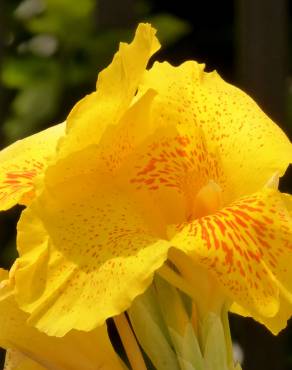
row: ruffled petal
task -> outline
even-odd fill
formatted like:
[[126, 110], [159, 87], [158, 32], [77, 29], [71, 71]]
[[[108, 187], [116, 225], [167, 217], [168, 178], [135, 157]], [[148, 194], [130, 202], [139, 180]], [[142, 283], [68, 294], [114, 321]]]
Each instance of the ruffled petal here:
[[167, 257], [168, 243], [157, 236], [149, 225], [155, 225], [155, 215], [151, 209], [139, 208], [139, 203], [113, 186], [106, 178], [100, 179], [91, 175], [74, 178], [70, 183], [60, 184], [45, 191], [23, 213], [18, 226], [18, 245], [20, 256], [12, 269], [11, 280], [15, 280], [16, 298], [21, 308], [30, 313], [29, 323], [51, 335], [62, 336], [73, 328], [87, 331], [103, 324], [106, 319], [118, 314], [128, 308], [135, 297], [144, 292], [151, 282], [154, 271], [161, 266]]
[[55, 154], [57, 142], [64, 133], [66, 124], [62, 123], [40, 132], [36, 134], [14, 143], [0, 152], [0, 210], [6, 210], [12, 207], [18, 203], [27, 204], [31, 201], [34, 196], [34, 178], [43, 172], [51, 158]]
[[202, 217], [187, 224], [178, 225], [169, 232], [174, 233], [172, 244], [179, 249], [191, 255], [195, 261], [209, 270], [220, 282], [229, 298], [259, 317], [274, 317], [279, 312], [280, 296], [285, 291], [288, 297], [292, 291], [291, 266], [292, 261], [291, 252], [292, 222], [281, 196], [276, 190], [265, 189], [260, 192], [243, 198], [209, 216]]
[[49, 182], [50, 185], [65, 181], [69, 181], [76, 176], [90, 174], [96, 174], [108, 176], [115, 176], [123, 164], [127, 161], [129, 156], [135, 149], [142, 142], [152, 133], [154, 129], [151, 125], [150, 121], [151, 109], [153, 100], [156, 94], [153, 90], [148, 90], [146, 93], [138, 98], [125, 113], [123, 117], [118, 124], [106, 127], [100, 140], [98, 145], [92, 144], [81, 150], [76, 152], [72, 152], [63, 158], [57, 158], [54, 164], [49, 167], [46, 172], [45, 182]]
[[[50, 337], [42, 333], [27, 324], [27, 319], [28, 315], [19, 309], [15, 301], [11, 290], [11, 294], [5, 298], [0, 300], [0, 346], [6, 349], [13, 350], [12, 357], [10, 355], [6, 364], [8, 369], [15, 370], [47, 369], [74, 370], [93, 370], [99, 368], [123, 370], [123, 368], [119, 358], [114, 351], [107, 334], [106, 324], [89, 333], [72, 331], [62, 338]], [[0, 290], [7, 289], [8, 281], [3, 280], [0, 283]]]
[[159, 49], [160, 45], [155, 35], [156, 31], [148, 24], [140, 24], [136, 31], [135, 37], [131, 44], [121, 43], [119, 50], [115, 55], [111, 64], [99, 74], [97, 82], [97, 91], [87, 96], [78, 103], [73, 109], [69, 115], [67, 121], [67, 135], [60, 148], [60, 156], [64, 157], [69, 153], [75, 152], [93, 144], [98, 144], [106, 128], [110, 125], [115, 125], [119, 120], [129, 106], [135, 94], [150, 57]]
[[204, 65], [189, 61], [177, 67], [173, 67], [167, 63], [156, 63], [145, 75], [143, 83], [140, 89], [141, 94], [150, 87], [158, 92], [155, 109], [160, 121], [166, 121], [176, 116], [176, 120], [190, 125], [194, 125], [203, 128], [209, 147], [216, 146], [222, 159], [223, 168], [228, 180], [228, 186], [224, 195], [227, 203], [234, 200], [243, 195], [247, 195], [260, 190], [271, 176], [278, 171], [282, 176], [292, 159], [292, 146], [288, 139], [278, 126], [269, 119], [249, 96], [237, 88], [225, 82], [216, 72], [208, 73], [204, 72]]

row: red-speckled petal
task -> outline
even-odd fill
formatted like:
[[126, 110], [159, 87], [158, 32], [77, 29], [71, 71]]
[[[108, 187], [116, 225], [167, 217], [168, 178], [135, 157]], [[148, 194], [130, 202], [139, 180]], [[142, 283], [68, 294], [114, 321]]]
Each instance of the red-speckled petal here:
[[272, 317], [276, 315], [279, 309], [279, 295], [281, 287], [288, 292], [292, 292], [291, 266], [292, 260], [292, 225], [291, 218], [285, 206], [279, 193], [269, 188], [239, 200], [212, 215], [206, 216], [187, 224], [178, 225], [170, 231], [175, 233], [172, 242], [176, 247], [191, 255], [193, 259], [209, 270], [221, 283], [230, 298], [249, 311], [264, 317]]
[[[120, 168], [119, 173], [121, 180], [121, 184], [128, 187], [132, 191], [140, 195], [141, 198], [146, 199], [155, 203], [163, 218], [167, 224], [181, 222], [192, 218], [194, 200], [199, 190], [212, 180], [224, 189], [226, 182], [222, 169], [220, 159], [217, 152], [211, 150], [207, 146], [202, 130], [193, 126], [189, 126], [182, 123], [178, 125], [174, 120], [172, 124], [165, 125], [158, 128], [133, 150], [131, 155], [128, 156], [125, 164]], [[152, 117], [153, 121], [157, 117]]]
[[[16, 281], [16, 298], [21, 307], [30, 314], [29, 322], [41, 330], [51, 335], [62, 336], [73, 328], [87, 331], [103, 324], [104, 320], [120, 313], [128, 308], [134, 298], [145, 290], [151, 282], [154, 271], [161, 266], [167, 257], [169, 243], [154, 235], [147, 223], [145, 212], [138, 203], [113, 186], [109, 180], [88, 175], [77, 178], [50, 188], [37, 198], [23, 213], [18, 226], [18, 245], [20, 256], [13, 268], [12, 280]], [[148, 216], [155, 223], [156, 217], [154, 212]]]
[[[258, 312], [251, 311], [251, 309], [249, 306], [249, 311], [240, 306], [239, 304], [235, 303], [231, 306], [231, 311], [238, 314], [242, 316], [248, 316], [252, 317], [266, 326], [272, 333], [276, 335], [283, 329], [287, 326], [287, 322], [292, 314], [292, 303], [291, 286], [292, 278], [291, 265], [291, 261], [289, 257], [287, 259], [287, 254], [282, 254], [282, 258], [278, 263], [282, 268], [275, 273], [276, 278], [277, 278], [276, 282], [280, 289], [279, 300], [280, 298], [280, 305], [278, 313], [273, 317], [269, 318], [258, 314]], [[290, 219], [292, 216], [292, 199], [291, 195], [287, 194], [282, 194], [282, 199], [290, 215]]]
[[34, 196], [34, 178], [38, 175], [43, 172], [52, 156], [55, 154], [57, 142], [64, 133], [65, 127], [64, 123], [48, 129], [24, 139], [16, 142], [0, 152], [0, 210], [6, 210], [18, 203], [28, 204]]
[[157, 115], [157, 123], [172, 121], [175, 116], [177, 121], [185, 124], [194, 125], [203, 129], [209, 147], [213, 145], [217, 146], [228, 182], [224, 196], [227, 203], [240, 197], [260, 190], [277, 170], [282, 176], [292, 159], [292, 146], [288, 139], [278, 126], [270, 120], [249, 96], [237, 88], [225, 82], [216, 72], [210, 73], [204, 72], [204, 66], [192, 61], [188, 61], [177, 67], [172, 66], [167, 63], [155, 63], [145, 76], [140, 92], [152, 88], [158, 92], [154, 109]]
[[190, 218], [193, 210], [193, 203], [198, 191], [211, 180], [217, 183], [220, 188], [224, 190], [226, 183], [218, 151], [208, 147], [202, 130], [194, 126], [177, 122], [175, 115], [171, 122], [158, 122], [158, 117], [152, 109], [157, 94], [152, 90], [148, 90], [144, 95], [140, 96], [123, 117], [119, 124], [108, 127], [100, 141], [98, 146], [93, 145], [85, 150], [70, 155], [58, 162], [58, 166], [49, 168], [47, 173], [50, 183], [68, 180], [81, 173], [102, 174], [113, 177], [120, 187], [135, 194], [142, 203], [150, 202], [158, 205], [156, 212], [160, 213], [164, 223], [176, 223]]

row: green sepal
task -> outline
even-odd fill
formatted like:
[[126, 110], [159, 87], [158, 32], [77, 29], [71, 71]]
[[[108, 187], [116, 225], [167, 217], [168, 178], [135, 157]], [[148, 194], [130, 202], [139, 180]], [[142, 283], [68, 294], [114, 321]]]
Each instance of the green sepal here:
[[168, 332], [163, 320], [161, 313], [154, 296], [153, 288], [150, 288], [146, 293], [136, 298], [128, 311], [129, 317], [136, 336], [140, 344], [154, 366], [158, 370], [180, 370], [177, 358], [170, 344], [170, 340]]
[[186, 325], [185, 332], [183, 337], [170, 328], [171, 336], [173, 340], [174, 346], [176, 350], [180, 365], [182, 370], [204, 370], [204, 361], [201, 352], [200, 347], [192, 326], [190, 322]]
[[225, 337], [222, 322], [219, 316], [213, 313], [209, 313], [207, 317], [204, 319], [202, 327], [203, 342], [204, 352], [205, 370], [232, 370], [228, 367], [227, 360], [227, 354]]

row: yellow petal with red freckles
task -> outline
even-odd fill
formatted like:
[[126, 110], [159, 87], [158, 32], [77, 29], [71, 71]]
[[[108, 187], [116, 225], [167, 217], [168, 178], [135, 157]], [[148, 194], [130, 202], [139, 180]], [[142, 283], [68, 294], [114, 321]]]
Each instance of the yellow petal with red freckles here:
[[[76, 370], [91, 370], [104, 368], [122, 370], [123, 368], [119, 358], [114, 351], [108, 336], [106, 325], [100, 327], [93, 331], [87, 333], [85, 332], [72, 331], [62, 338], [50, 337], [27, 324], [28, 315], [19, 309], [12, 293], [5, 298], [0, 300], [0, 346], [9, 350], [15, 350], [9, 364], [11, 370], [40, 369], [47, 368], [45, 369]], [[0, 282], [0, 295], [1, 293], [1, 283], [6, 281]], [[41, 366], [37, 366], [34, 361], [40, 365]]]
[[[19, 226], [19, 249], [21, 257], [15, 265], [16, 275], [17, 298], [23, 309], [31, 313], [30, 322], [42, 330], [59, 335], [73, 327], [87, 330], [101, 323], [106, 318], [119, 313], [128, 307], [136, 295], [143, 292], [151, 281], [153, 273], [166, 259], [169, 244], [162, 239], [166, 237], [166, 223], [192, 217], [192, 201], [197, 191], [210, 182], [210, 178], [224, 186], [224, 179], [220, 169], [220, 162], [217, 155], [207, 149], [202, 129], [173, 123], [156, 128], [155, 123], [156, 116], [152, 116], [153, 91], [149, 91], [134, 103], [117, 126], [108, 128], [99, 146], [91, 146], [77, 153], [73, 153], [50, 167], [46, 172], [45, 181], [47, 189], [24, 215]], [[113, 242], [110, 234], [122, 227], [133, 231], [131, 243], [127, 234]], [[120, 261], [126, 250], [124, 243], [130, 247], [125, 259]], [[102, 302], [99, 312], [93, 302]], [[78, 232], [80, 239], [76, 237], [76, 227], [80, 228]], [[117, 250], [117, 256], [113, 255], [111, 250]], [[49, 264], [51, 273], [46, 272]], [[105, 192], [105, 201], [101, 198]], [[110, 208], [104, 203], [109, 202]], [[39, 278], [45, 273], [44, 279]]]
[[154, 90], [148, 90], [145, 94], [138, 99], [132, 104], [118, 124], [114, 125], [110, 125], [106, 128], [98, 145], [91, 145], [78, 152], [74, 152], [64, 158], [57, 160], [57, 166], [51, 165], [47, 170], [45, 181], [51, 184], [67, 181], [81, 174], [91, 174], [98, 173], [100, 177], [104, 176], [115, 176], [121, 166], [127, 161], [128, 157], [135, 149], [135, 147], [143, 142], [147, 136], [152, 133], [154, 129], [151, 125], [150, 119], [152, 102], [155, 95]]
[[[193, 204], [197, 193], [212, 180], [224, 187], [226, 180], [222, 171], [220, 159], [217, 152], [213, 152], [207, 147], [204, 135], [201, 129], [183, 124], [179, 124], [173, 119], [172, 123], [162, 125], [155, 130], [141, 143], [134, 148], [124, 164], [119, 168], [118, 176], [122, 185], [126, 186], [142, 198], [154, 203], [158, 206], [156, 212], [161, 212], [166, 224], [182, 222], [193, 217]], [[152, 119], [156, 122], [156, 115], [152, 115]]]
[[282, 200], [280, 193], [271, 189], [265, 189], [260, 192], [242, 198], [212, 215], [203, 217], [186, 224], [178, 225], [170, 231], [175, 233], [171, 244], [191, 255], [194, 260], [206, 268], [217, 277], [226, 292], [227, 296], [250, 312], [263, 317], [272, 317], [276, 315], [279, 309], [279, 303], [281, 291], [281, 285], [291, 295], [292, 287], [291, 273], [288, 268], [292, 262], [291, 252], [292, 228], [291, 218], [288, 213]]
[[176, 68], [166, 63], [157, 63], [147, 72], [140, 90], [143, 91], [153, 87], [158, 93], [155, 110], [160, 117], [160, 121], [167, 121], [176, 116], [180, 121], [190, 125], [195, 125], [202, 128], [207, 140], [208, 146], [217, 145], [222, 161], [224, 171], [228, 180], [228, 186], [224, 194], [225, 201], [228, 203], [243, 195], [247, 195], [260, 190], [277, 170], [282, 176], [292, 159], [292, 146], [288, 139], [278, 126], [269, 119], [249, 96], [237, 88], [225, 82], [216, 72], [208, 73], [204, 72], [204, 66], [190, 60]]
[[115, 55], [111, 64], [99, 74], [97, 82], [97, 91], [87, 96], [78, 103], [73, 109], [69, 115], [67, 121], [67, 131], [68, 135], [61, 145], [60, 152], [61, 157], [65, 156], [69, 153], [83, 149], [92, 144], [97, 144], [108, 126], [116, 124], [129, 106], [135, 94], [150, 57], [159, 49], [160, 45], [155, 35], [156, 31], [148, 24], [139, 24], [134, 39], [131, 44], [121, 43], [119, 50]]
[[11, 278], [15, 283], [16, 298], [21, 308], [30, 313], [29, 323], [51, 335], [62, 336], [73, 328], [87, 331], [103, 324], [104, 320], [120, 313], [129, 307], [134, 298], [145, 291], [151, 282], [154, 271], [161, 266], [167, 257], [168, 242], [159, 239], [147, 224], [150, 217], [155, 224], [155, 213], [145, 214], [145, 209], [141, 210], [139, 204], [111, 184], [112, 179], [99, 178], [90, 174], [74, 178], [73, 180], [50, 187], [33, 202], [23, 213], [18, 226], [18, 246], [20, 257], [15, 264]]
[[190, 217], [193, 211], [192, 204], [197, 192], [211, 181], [218, 183], [220, 188], [224, 188], [226, 181], [222, 172], [220, 159], [216, 151], [212, 152], [207, 146], [202, 130], [194, 126], [185, 125], [176, 121], [174, 116], [171, 122], [158, 124], [157, 115], [153, 114], [152, 107], [157, 94], [152, 90], [148, 90], [144, 95], [139, 97], [126, 113], [118, 124], [107, 128], [99, 144], [70, 155], [58, 162], [58, 166], [52, 166], [47, 170], [45, 182], [56, 183], [71, 179], [81, 173], [96, 173], [113, 176], [120, 187], [125, 188], [139, 197], [139, 202], [160, 204], [156, 211], [165, 219], [156, 223], [159, 225], [166, 222], [173, 223], [178, 222]]
[[16, 142], [0, 152], [0, 210], [6, 210], [12, 207], [18, 203], [24, 204], [28, 204], [34, 196], [34, 178], [45, 170], [48, 163], [51, 158], [55, 153], [57, 143], [60, 137], [64, 134], [65, 124], [63, 123], [40, 132], [36, 134]]
[[20, 352], [16, 350], [7, 350], [6, 352], [4, 370], [46, 370], [46, 368], [24, 355]]
[[[279, 296], [280, 300], [280, 305], [279, 310], [275, 316], [270, 318], [258, 315], [258, 313], [245, 310], [245, 309], [236, 303], [231, 306], [231, 311], [240, 315], [252, 317], [266, 326], [272, 333], [276, 335], [283, 329], [287, 326], [287, 322], [292, 314], [292, 297], [291, 293], [292, 289], [291, 258], [287, 258], [287, 254], [283, 255], [282, 261], [278, 261], [281, 267], [280, 271], [275, 273], [275, 277], [277, 278], [277, 283], [280, 287], [280, 292]], [[291, 195], [287, 194], [282, 194], [282, 200], [290, 215], [290, 220], [292, 216], [292, 199]], [[288, 245], [289, 249], [292, 247]]]

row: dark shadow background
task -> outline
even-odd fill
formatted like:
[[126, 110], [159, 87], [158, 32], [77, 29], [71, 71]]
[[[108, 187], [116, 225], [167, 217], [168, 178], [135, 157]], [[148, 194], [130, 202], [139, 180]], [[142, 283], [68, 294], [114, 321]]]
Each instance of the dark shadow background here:
[[[258, 103], [283, 129], [292, 138], [292, 93], [291, 28], [292, 10], [288, 0], [241, 0], [209, 1], [117, 0], [85, 0], [79, 1], [63, 0], [0, 1], [0, 67], [1, 71], [0, 98], [0, 145], [3, 147], [16, 140], [64, 120], [75, 102], [94, 89], [97, 72], [109, 63], [121, 40], [130, 41], [137, 23], [141, 21], [150, 21], [156, 28], [163, 48], [154, 59], [167, 60], [176, 65], [188, 59], [206, 62], [208, 70], [216, 69], [222, 77], [247, 91]], [[233, 316], [231, 320], [233, 337], [242, 346], [244, 353], [244, 370], [292, 370], [292, 329], [288, 328], [276, 338], [268, 333], [266, 329], [249, 319], [244, 319]], [[21, 209], [15, 208], [0, 215], [0, 265], [8, 268], [16, 256], [15, 247], [15, 225]], [[281, 182], [281, 191], [292, 192], [291, 168]]]

